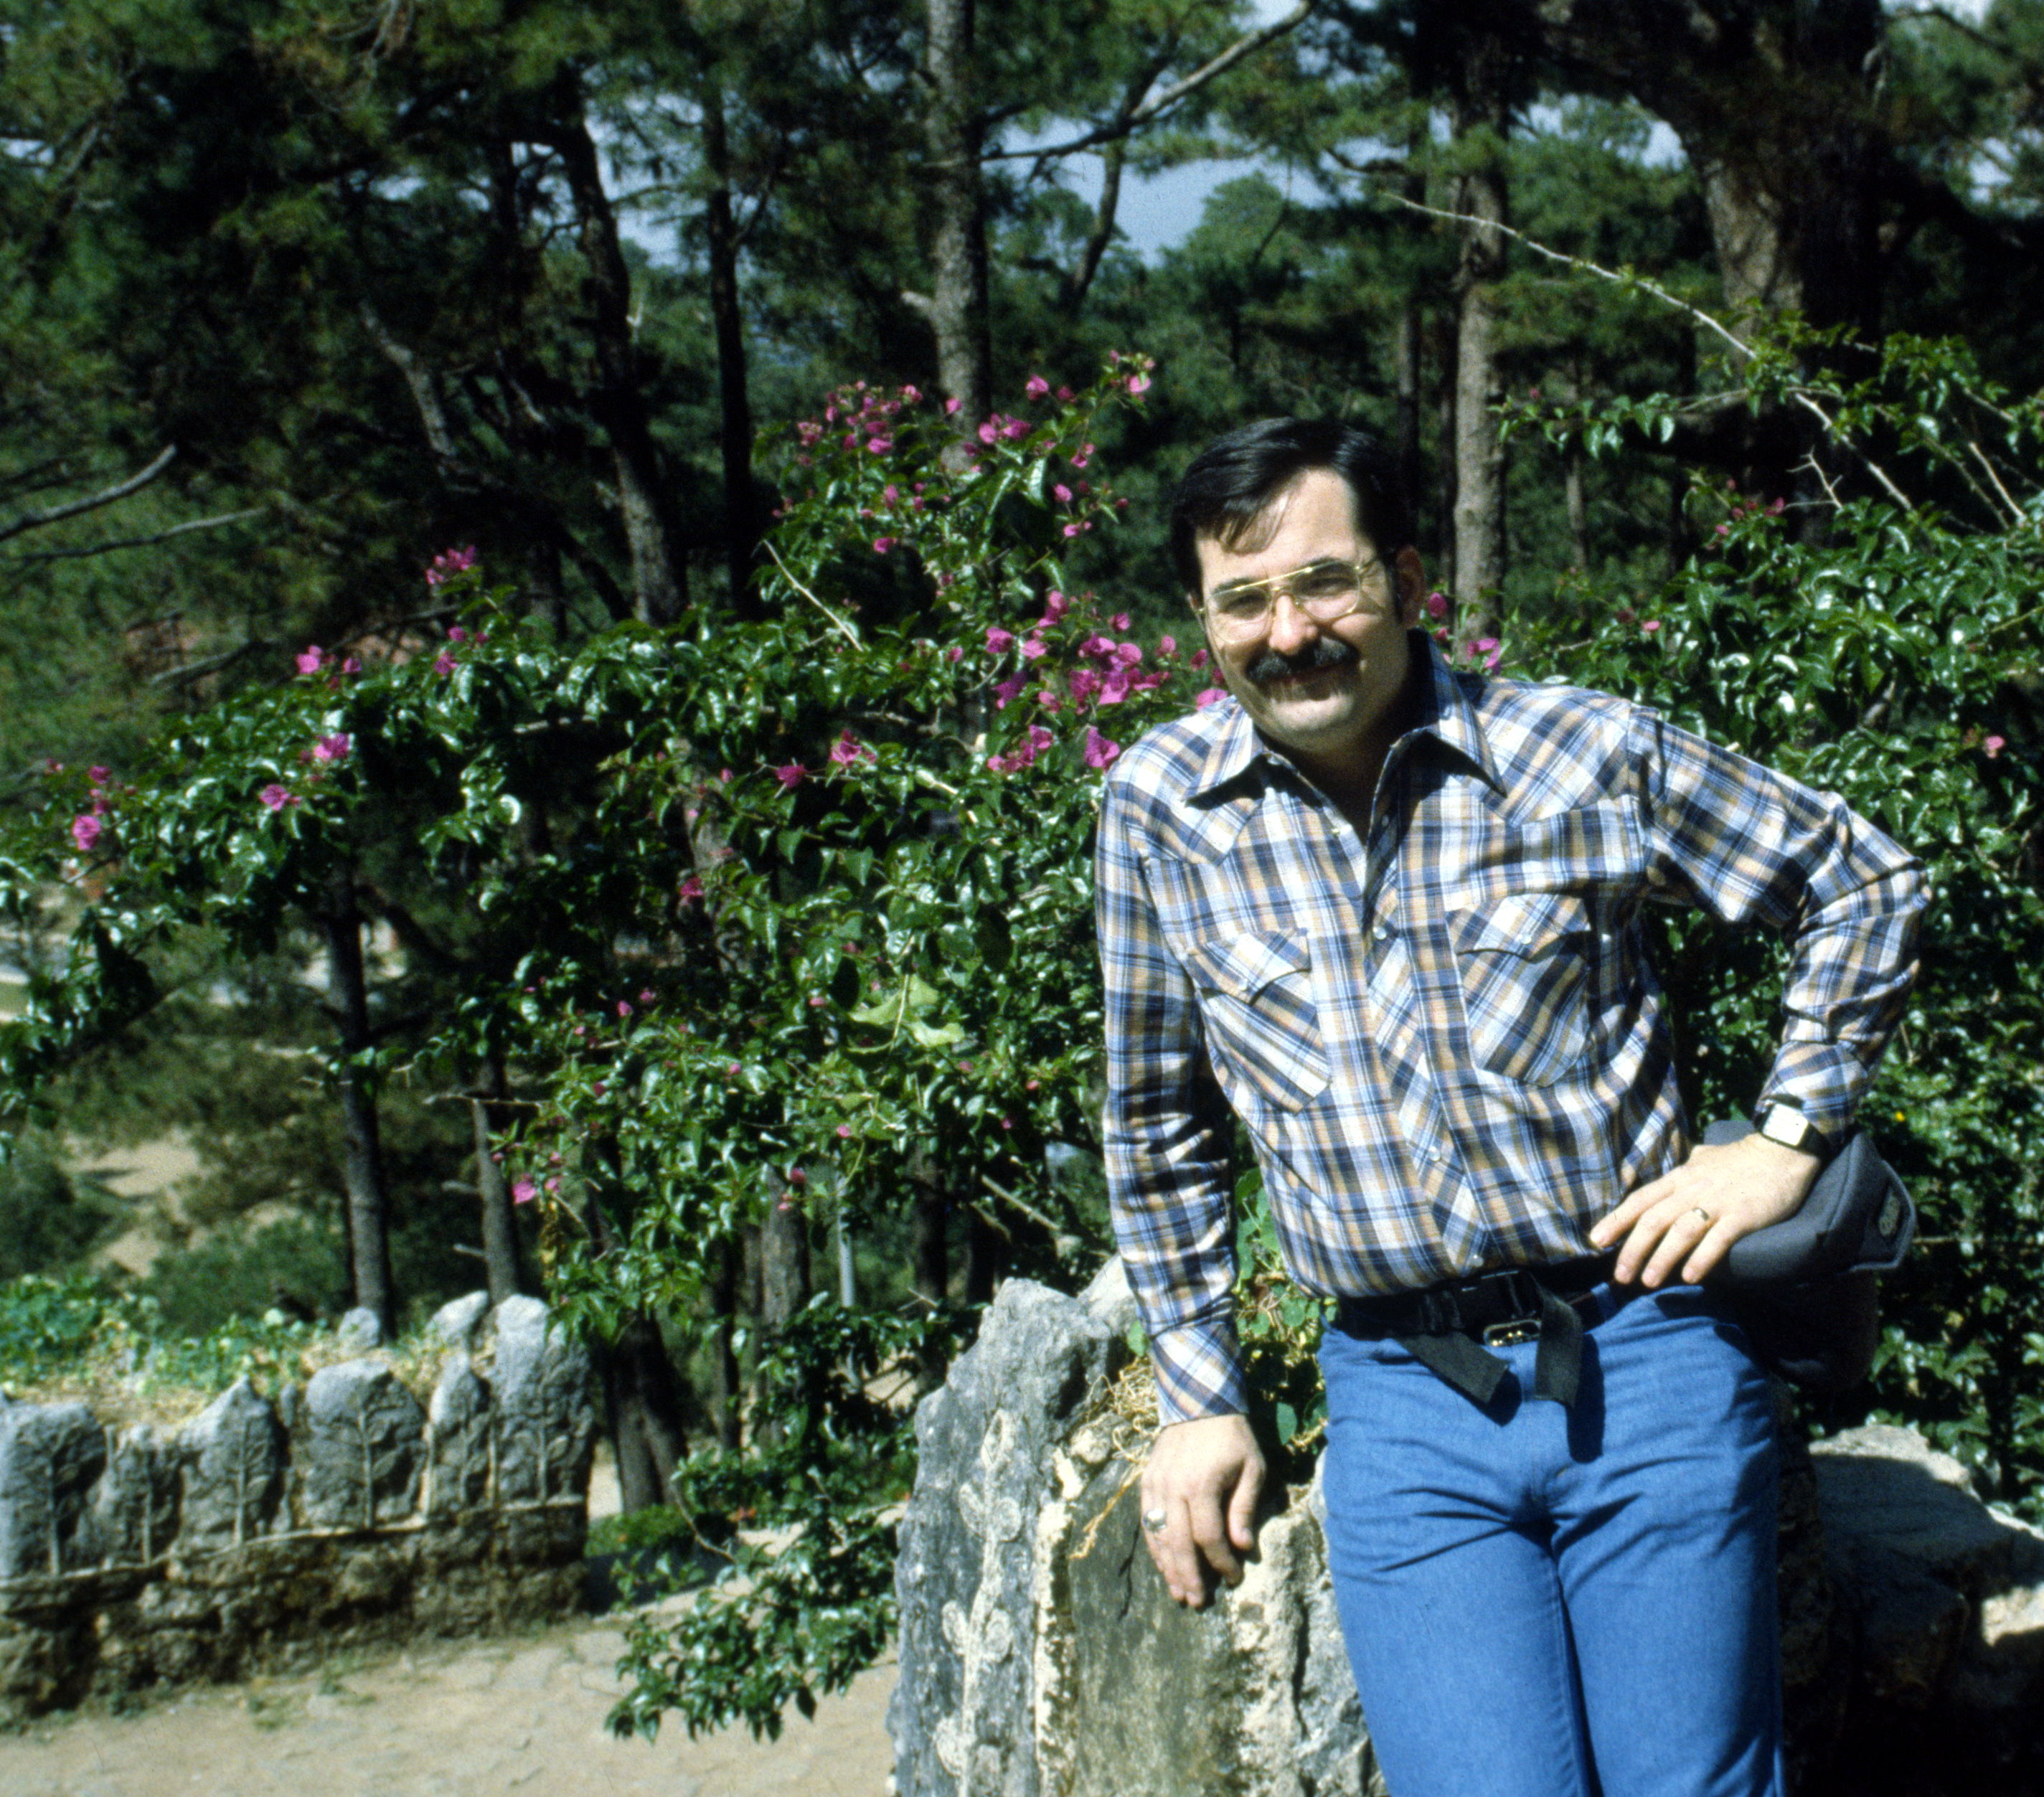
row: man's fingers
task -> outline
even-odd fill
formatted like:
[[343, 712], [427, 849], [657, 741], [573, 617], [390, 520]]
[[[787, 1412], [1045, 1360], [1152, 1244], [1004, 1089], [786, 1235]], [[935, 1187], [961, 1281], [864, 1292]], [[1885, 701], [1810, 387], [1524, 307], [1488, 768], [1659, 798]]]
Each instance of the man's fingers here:
[[1209, 1490], [1197, 1494], [1189, 1507], [1191, 1539], [1201, 1555], [1231, 1586], [1239, 1582], [1242, 1569], [1230, 1542], [1223, 1511], [1216, 1494]]
[[1711, 1211], [1701, 1205], [1692, 1205], [1664, 1221], [1662, 1234], [1641, 1275], [1641, 1282], [1651, 1289], [1663, 1284], [1710, 1232], [1716, 1219]]
[[1228, 1532], [1234, 1545], [1246, 1553], [1255, 1546], [1254, 1519], [1262, 1485], [1264, 1470], [1260, 1456], [1247, 1462], [1238, 1482], [1228, 1509]]

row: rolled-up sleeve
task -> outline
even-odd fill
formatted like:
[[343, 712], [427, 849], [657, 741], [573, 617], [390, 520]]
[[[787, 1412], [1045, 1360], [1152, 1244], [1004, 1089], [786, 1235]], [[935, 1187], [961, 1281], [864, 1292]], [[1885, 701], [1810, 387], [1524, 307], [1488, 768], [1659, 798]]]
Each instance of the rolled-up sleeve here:
[[1164, 1422], [1247, 1411], [1247, 1391], [1239, 1365], [1232, 1307], [1234, 1273], [1228, 1110], [1207, 1062], [1194, 988], [1161, 931], [1144, 872], [1144, 794], [1117, 769], [1105, 784], [1096, 853], [1097, 927], [1104, 973], [1107, 1073], [1103, 1127], [1110, 1210], [1120, 1253], [1150, 1342]]
[[1635, 744], [1648, 832], [1650, 874], [1662, 897], [1696, 904], [1725, 923], [1768, 927], [1786, 938], [1791, 950], [1779, 1046], [1760, 1101], [1793, 1100], [1812, 1124], [1834, 1139], [1848, 1127], [1886, 1043], [1899, 1022], [1916, 969], [1917, 941], [1927, 893], [1921, 863], [1831, 793], [1815, 790], [1644, 713], [1639, 713]]

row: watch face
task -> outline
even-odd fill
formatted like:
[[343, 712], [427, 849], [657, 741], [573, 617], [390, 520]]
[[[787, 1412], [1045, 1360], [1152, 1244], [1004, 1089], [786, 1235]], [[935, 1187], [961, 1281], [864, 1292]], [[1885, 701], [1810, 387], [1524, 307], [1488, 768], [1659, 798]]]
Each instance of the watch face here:
[[1784, 1104], [1770, 1104], [1761, 1123], [1761, 1134], [1783, 1146], [1801, 1147], [1812, 1131], [1810, 1125], [1800, 1112]]

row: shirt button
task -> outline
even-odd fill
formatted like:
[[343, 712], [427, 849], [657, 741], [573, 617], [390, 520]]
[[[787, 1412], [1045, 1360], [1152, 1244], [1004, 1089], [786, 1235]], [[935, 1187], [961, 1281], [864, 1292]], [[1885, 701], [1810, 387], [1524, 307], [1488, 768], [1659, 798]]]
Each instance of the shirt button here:
[[1373, 932], [1375, 939], [1381, 943], [1388, 941], [1393, 934], [1393, 927], [1387, 923], [1380, 921], [1374, 926]]

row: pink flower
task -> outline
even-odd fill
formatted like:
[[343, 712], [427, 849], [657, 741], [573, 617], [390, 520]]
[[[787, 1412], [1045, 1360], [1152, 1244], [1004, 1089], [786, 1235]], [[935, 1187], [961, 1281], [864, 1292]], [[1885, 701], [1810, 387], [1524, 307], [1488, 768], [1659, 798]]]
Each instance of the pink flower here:
[[1445, 593], [1435, 589], [1427, 595], [1424, 603], [1428, 616], [1438, 620], [1445, 617], [1449, 611], [1449, 600]]
[[[1984, 753], [1988, 758], [1997, 758], [2005, 744], [2005, 739], [1998, 735], [1987, 736], [1982, 745]], [[81, 847], [90, 846], [82, 843]]]
[[1070, 402], [1075, 396], [1072, 390], [1067, 386], [1061, 386], [1056, 390], [1056, 397], [1062, 402]]
[[893, 446], [892, 440], [882, 436], [876, 436], [870, 439], [866, 447], [870, 452], [877, 455], [885, 455], [890, 451]]
[[1139, 395], [1147, 391], [1151, 384], [1150, 378], [1146, 374], [1139, 374], [1128, 378], [1127, 382], [1128, 390], [1132, 395]]
[[1005, 654], [1015, 646], [1016, 639], [1012, 632], [998, 626], [988, 628], [986, 635], [986, 647], [989, 654], [998, 655]]
[[955, 415], [959, 409], [961, 402], [957, 397], [946, 399], [944, 408], [947, 417]]
[[1118, 632], [1125, 632], [1131, 629], [1132, 621], [1130, 615], [1126, 611], [1112, 615], [1108, 620], [1111, 628]]
[[1097, 632], [1084, 637], [1078, 646], [1079, 654], [1092, 659], [1106, 660], [1113, 659], [1116, 645], [1112, 639]]
[[977, 434], [982, 443], [991, 446], [997, 441], [1000, 433], [997, 424], [990, 420], [978, 427]]
[[324, 664], [325, 653], [317, 644], [309, 646], [295, 658], [295, 664], [298, 670], [302, 675], [317, 673]]
[[544, 1181], [544, 1189], [551, 1195], [558, 1193], [560, 1185], [560, 1179], [557, 1177], [550, 1177]]
[[1126, 665], [1117, 665], [1108, 672], [1102, 681], [1098, 696], [1098, 703], [1102, 706], [1120, 703], [1126, 699], [1131, 689], [1132, 677], [1130, 669]]
[[806, 776], [807, 770], [803, 765], [797, 762], [771, 769], [774, 777], [786, 789], [791, 791], [801, 784]]
[[874, 758], [874, 751], [860, 742], [847, 728], [841, 731], [840, 738], [829, 751], [829, 758], [835, 764], [846, 766], [855, 766], [863, 760]]
[[106, 785], [110, 778], [110, 770], [102, 766], [94, 765], [87, 769], [87, 777], [90, 782], [94, 787], [101, 787]]
[[1121, 751], [1119, 745], [1101, 734], [1097, 729], [1089, 725], [1083, 753], [1086, 765], [1097, 770], [1105, 770], [1119, 755]]
[[1039, 706], [1049, 712], [1055, 712], [1062, 708], [1062, 700], [1059, 695], [1052, 691], [1046, 689], [1039, 692], [1037, 697]]
[[1196, 671], [1204, 669], [1208, 665], [1209, 659], [1208, 652], [1204, 647], [1196, 650], [1189, 659], [1189, 666]]
[[261, 789], [258, 795], [259, 802], [271, 812], [279, 812], [287, 807], [301, 802], [298, 797], [280, 784], [272, 782]]
[[650, 1006], [656, 1001], [656, 994], [650, 989], [642, 989], [638, 995], [638, 1001], [642, 1005]]
[[1064, 593], [1056, 589], [1052, 589], [1046, 594], [1045, 606], [1045, 619], [1047, 623], [1054, 624], [1063, 617], [1069, 609], [1070, 601]]
[[437, 674], [445, 676], [455, 671], [457, 664], [451, 654], [444, 650], [438, 654], [433, 664], [433, 671]]
[[341, 760], [349, 754], [352, 746], [352, 738], [348, 733], [336, 733], [319, 738], [311, 751], [313, 760], [331, 762]]
[[1041, 636], [1033, 634], [1022, 642], [1020, 653], [1024, 661], [1032, 661], [1039, 659], [1047, 653], [1047, 646]]
[[1075, 468], [1083, 468], [1087, 466], [1092, 455], [1095, 451], [1096, 445], [1089, 443], [1082, 445], [1081, 451], [1070, 458], [1071, 465]]
[[851, 1126], [846, 1123], [840, 1123], [836, 1128], [835, 1133], [840, 1139], [849, 1139], [854, 1133]]
[[919, 402], [922, 397], [919, 389], [912, 384], [903, 386], [900, 390], [903, 400], [911, 403]]
[[358, 658], [352, 655], [346, 658], [341, 663], [341, 672], [345, 674], [358, 674], [361, 671], [362, 663]]
[[1728, 533], [1729, 524], [1721, 521], [1715, 527], [1714, 536], [1721, 539]]
[[1070, 503], [1074, 496], [1070, 488], [1061, 483], [1056, 483], [1053, 487], [1054, 496], [1059, 503]]
[[531, 1202], [537, 1195], [537, 1188], [529, 1178], [521, 1177], [513, 1185], [512, 1195], [514, 1203], [523, 1204]]
[[1005, 439], [1013, 440], [1025, 437], [1028, 433], [1030, 427], [1027, 420], [1020, 418], [1008, 418], [1001, 424], [1000, 435]]
[[1082, 522], [1066, 523], [1062, 528], [1062, 535], [1067, 539], [1075, 538], [1078, 535], [1085, 534], [1090, 527], [1088, 524]]
[[883, 555], [889, 552], [898, 539], [893, 537], [883, 536], [873, 540], [872, 547], [876, 554]]
[[1051, 391], [1048, 382], [1039, 375], [1032, 375], [1025, 384], [1025, 392], [1031, 398], [1041, 398]]
[[75, 818], [71, 826], [71, 834], [80, 852], [90, 852], [102, 834], [103, 825], [100, 817], [86, 812]]
[[1073, 670], [1067, 677], [1067, 684], [1074, 703], [1082, 705], [1090, 701], [1099, 691], [1101, 685], [1101, 676], [1089, 668]]
[[458, 643], [467, 641], [469, 634], [464, 628], [457, 625], [450, 628], [448, 634], [450, 641]]
[[1004, 708], [1018, 696], [1026, 683], [1025, 677], [1019, 674], [996, 685], [994, 689], [997, 708]]
[[729, 784], [734, 778], [733, 770], [727, 766], [720, 770], [717, 778], [720, 784]]
[[1767, 514], [1771, 516], [1779, 516], [1785, 509], [1785, 500], [1781, 497], [1777, 497], [1769, 504], [1765, 509]]
[[1220, 687], [1209, 687], [1196, 696], [1194, 702], [1197, 708], [1202, 709], [1225, 698], [1227, 695], [1224, 689]]
[[1662, 621], [1657, 619], [1642, 620], [1641, 626], [1642, 632], [1648, 633], [1658, 632], [1662, 627]]
[[954, 663], [962, 659], [964, 652], [962, 647], [953, 645], [946, 651], [946, 660]]
[[1140, 662], [1143, 658], [1143, 651], [1139, 644], [1132, 641], [1116, 644], [1114, 652], [1115, 660], [1125, 666], [1132, 666]]
[[617, 1014], [620, 1019], [628, 1019], [633, 1013], [633, 1007], [628, 1000], [622, 999], [617, 1001], [616, 1008]]
[[741, 1064], [734, 1062], [728, 1065], [726, 1072], [726, 1079], [734, 1079], [739, 1077], [743, 1070]]
[[1161, 636], [1157, 645], [1159, 659], [1175, 655], [1178, 647], [1175, 638], [1168, 634]]

